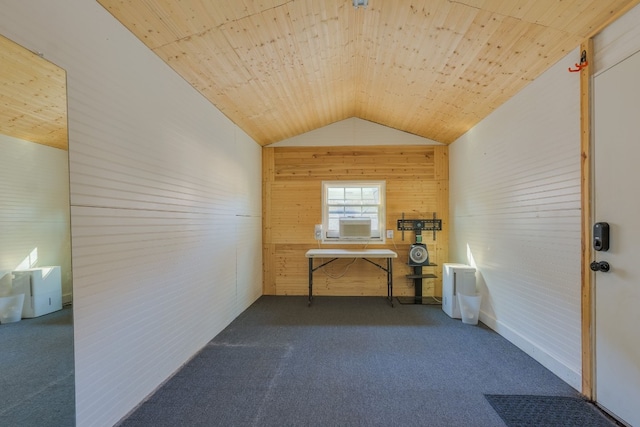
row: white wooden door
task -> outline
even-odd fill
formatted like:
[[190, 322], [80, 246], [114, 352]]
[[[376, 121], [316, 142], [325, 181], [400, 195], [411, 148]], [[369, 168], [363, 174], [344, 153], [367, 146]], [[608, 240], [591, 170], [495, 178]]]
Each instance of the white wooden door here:
[[595, 272], [595, 399], [599, 405], [629, 425], [640, 426], [640, 52], [632, 56], [594, 78], [594, 155], [595, 203], [594, 220], [610, 223], [610, 247], [608, 251], [594, 252], [596, 261], [607, 261], [610, 265], [610, 272]]

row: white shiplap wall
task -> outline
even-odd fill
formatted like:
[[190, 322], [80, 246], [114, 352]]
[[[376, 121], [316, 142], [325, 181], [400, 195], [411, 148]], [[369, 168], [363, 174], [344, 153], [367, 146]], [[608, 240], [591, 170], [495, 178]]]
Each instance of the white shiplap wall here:
[[30, 0], [26, 2], [0, 0], [0, 33], [33, 50], [67, 70], [68, 83], [71, 191], [71, 220], [73, 259], [77, 426], [109, 426], [117, 422], [203, 346], [261, 294], [261, 148], [136, 39], [94, 0]]
[[477, 283], [483, 297], [480, 319], [524, 350], [576, 389], [581, 387], [580, 277], [581, 249], [579, 79], [576, 73], [569, 73], [567, 69], [579, 55], [576, 49], [450, 146], [450, 209], [451, 231], [450, 245], [451, 262], [469, 263], [477, 267]]
[[270, 145], [268, 147], [302, 146], [364, 146], [387, 145], [443, 145], [443, 144], [429, 139], [401, 131], [362, 119], [353, 117], [305, 133]]
[[[67, 303], [72, 301], [71, 251], [70, 230], [68, 156], [66, 151], [0, 134], [0, 273], [14, 270], [29, 257], [29, 261], [23, 267], [57, 265], [61, 267], [63, 301]], [[38, 258], [30, 257], [33, 252]]]
[[637, 22], [640, 22], [640, 6], [639, 4], [606, 28], [594, 38], [593, 55], [593, 60], [594, 66], [593, 73], [594, 77], [598, 75], [639, 51], [640, 27]]

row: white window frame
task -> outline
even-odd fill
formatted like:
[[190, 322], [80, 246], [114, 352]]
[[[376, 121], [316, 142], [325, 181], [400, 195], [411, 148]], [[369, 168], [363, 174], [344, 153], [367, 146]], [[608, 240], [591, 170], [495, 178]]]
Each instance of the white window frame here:
[[[346, 181], [343, 180], [339, 181], [322, 181], [322, 243], [366, 243], [381, 244], [385, 243], [386, 214], [386, 181], [382, 180], [360, 180]], [[340, 237], [335, 213], [330, 214], [331, 208], [338, 208], [343, 207], [347, 211], [349, 207], [355, 208], [350, 212], [346, 212], [338, 217], [372, 217], [372, 235], [370, 239]], [[339, 188], [348, 188], [352, 189], [361, 188], [373, 188], [377, 188], [377, 202], [373, 203], [366, 203], [366, 201], [354, 202], [354, 204], [349, 204], [345, 201], [334, 204], [329, 201], [329, 190]], [[372, 214], [367, 216], [367, 210]], [[353, 212], [353, 211], [360, 210], [360, 212]], [[374, 220], [377, 214], [377, 221]], [[330, 226], [330, 221], [334, 225]]]

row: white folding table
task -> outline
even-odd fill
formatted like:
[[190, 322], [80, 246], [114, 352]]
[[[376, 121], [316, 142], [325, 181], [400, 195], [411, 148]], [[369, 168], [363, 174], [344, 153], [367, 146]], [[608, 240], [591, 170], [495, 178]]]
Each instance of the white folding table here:
[[[387, 249], [311, 249], [306, 252], [306, 256], [309, 260], [309, 270], [308, 274], [309, 290], [308, 305], [311, 305], [313, 297], [313, 272], [340, 258], [360, 258], [374, 265], [387, 273], [387, 287], [388, 293], [387, 298], [393, 308], [393, 286], [392, 259], [397, 257], [397, 253]], [[330, 259], [314, 268], [314, 258]], [[386, 259], [386, 267], [370, 260], [370, 259]]]

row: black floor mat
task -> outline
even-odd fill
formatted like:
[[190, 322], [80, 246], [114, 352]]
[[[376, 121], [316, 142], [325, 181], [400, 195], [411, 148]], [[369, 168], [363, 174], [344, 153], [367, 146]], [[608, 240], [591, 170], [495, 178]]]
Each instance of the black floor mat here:
[[486, 395], [484, 396], [506, 424], [510, 427], [538, 427], [543, 426], [574, 427], [609, 427], [618, 425], [605, 415], [594, 405], [587, 401], [578, 397], [550, 396], [524, 395]]

